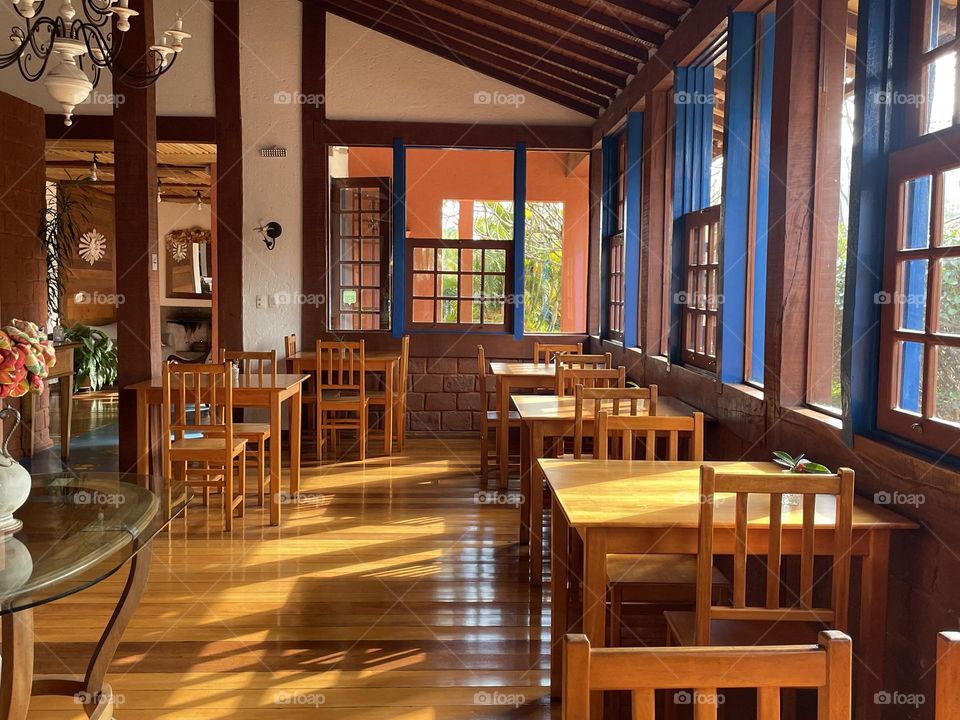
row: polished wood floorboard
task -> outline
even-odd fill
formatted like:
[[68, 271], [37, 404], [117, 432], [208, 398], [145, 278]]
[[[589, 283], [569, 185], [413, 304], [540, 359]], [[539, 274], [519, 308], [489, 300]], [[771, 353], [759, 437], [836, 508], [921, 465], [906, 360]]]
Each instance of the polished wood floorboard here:
[[[517, 546], [518, 508], [477, 502], [478, 442], [471, 439], [413, 439], [402, 456], [320, 465], [308, 461], [303, 474], [303, 501], [285, 506], [282, 527], [269, 527], [267, 512], [248, 503], [247, 514], [231, 536], [220, 531], [219, 509], [192, 505], [186, 518], [154, 542], [155, 558], [146, 595], [124, 639], [108, 677], [119, 697], [117, 720], [188, 719], [333, 718], [423, 720], [559, 717], [559, 708], [549, 705], [549, 590], [536, 591], [525, 580], [528, 562]], [[123, 578], [115, 577], [91, 589], [36, 610], [37, 670], [44, 673], [80, 672], [119, 594]], [[31, 708], [29, 719], [79, 720], [86, 715], [67, 698], [37, 698]]]

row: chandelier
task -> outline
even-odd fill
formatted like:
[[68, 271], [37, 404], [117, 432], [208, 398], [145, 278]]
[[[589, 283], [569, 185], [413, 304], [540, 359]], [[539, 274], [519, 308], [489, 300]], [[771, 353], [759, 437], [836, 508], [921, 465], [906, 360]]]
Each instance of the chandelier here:
[[182, 13], [178, 11], [173, 27], [163, 32], [159, 43], [150, 46], [145, 71], [122, 66], [117, 60], [124, 35], [131, 27], [129, 20], [140, 13], [129, 7], [129, 0], [78, 0], [84, 16], [79, 18], [71, 0], [63, 0], [57, 16], [43, 16], [43, 9], [48, 0], [13, 0], [13, 6], [24, 25], [11, 28], [10, 40], [16, 47], [8, 53], [0, 54], [0, 68], [6, 68], [16, 63], [23, 77], [32, 83], [42, 79], [50, 95], [63, 109], [66, 125], [70, 127], [75, 106], [85, 100], [99, 81], [101, 72], [105, 67], [129, 86], [142, 88], [153, 84], [170, 68], [183, 48], [183, 40], [190, 38], [190, 34], [183, 31]]

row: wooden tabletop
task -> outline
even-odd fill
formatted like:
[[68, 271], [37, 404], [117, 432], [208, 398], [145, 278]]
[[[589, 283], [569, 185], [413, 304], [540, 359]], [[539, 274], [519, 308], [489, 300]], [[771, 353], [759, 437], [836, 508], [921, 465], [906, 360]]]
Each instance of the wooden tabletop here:
[[555, 377], [555, 364], [525, 362], [490, 362], [492, 375], [530, 376]]
[[[307, 380], [310, 375], [302, 374], [277, 374], [275, 377], [269, 374], [260, 375], [253, 373], [251, 374], [241, 374], [238, 381], [234, 386], [234, 390], [287, 390]], [[124, 388], [130, 390], [155, 389], [163, 389], [163, 377], [153, 377], [153, 378], [130, 385]], [[176, 380], [172, 386], [177, 387]]]
[[[523, 420], [575, 420], [575, 398], [570, 396], [562, 397], [551, 395], [514, 395], [510, 397]], [[657, 400], [657, 414], [663, 416], [685, 417], [697, 412], [695, 408], [675, 398], [662, 396]], [[593, 418], [594, 402], [584, 402], [584, 417]], [[602, 403], [602, 407], [613, 409], [613, 402]], [[621, 401], [621, 409], [624, 405], [629, 406], [629, 401]], [[645, 401], [641, 401], [645, 407]]]
[[[572, 527], [666, 527], [697, 528], [699, 520], [700, 462], [667, 462], [543, 459], [538, 460], [556, 499]], [[862, 497], [857, 497], [853, 513], [853, 528], [917, 529], [917, 524]], [[747, 522], [764, 527], [769, 526], [769, 499], [762, 495], [750, 495]], [[720, 526], [734, 527], [735, 499], [733, 495], [717, 495], [715, 506], [715, 523]], [[710, 464], [741, 472], [768, 472], [772, 475], [782, 475], [782, 469], [773, 463], [719, 462]], [[816, 523], [833, 528], [836, 502], [834, 496], [817, 496]], [[784, 527], [801, 527], [802, 511], [800, 506], [784, 508], [783, 523]]]

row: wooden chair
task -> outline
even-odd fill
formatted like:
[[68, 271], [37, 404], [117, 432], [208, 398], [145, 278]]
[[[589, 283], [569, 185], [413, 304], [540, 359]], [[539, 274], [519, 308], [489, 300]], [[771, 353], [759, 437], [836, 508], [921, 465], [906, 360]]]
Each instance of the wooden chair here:
[[937, 640], [935, 720], [957, 720], [960, 716], [960, 632], [940, 632]]
[[655, 716], [655, 690], [664, 690], [676, 700], [693, 705], [695, 719], [716, 720], [724, 695], [719, 691], [737, 688], [757, 689], [757, 709], [755, 717], [761, 720], [777, 720], [780, 716], [780, 689], [810, 689], [818, 692], [817, 720], [851, 720], [852, 643], [849, 637], [838, 631], [821, 631], [813, 644], [770, 647], [734, 646], [702, 648], [592, 648], [585, 635], [565, 635], [563, 650], [562, 720], [590, 720], [590, 692], [625, 690], [631, 693], [632, 717], [636, 720], [652, 720]]
[[555, 364], [559, 367], [583, 369], [599, 369], [612, 368], [612, 353], [596, 354], [590, 354], [560, 353], [555, 356]]
[[[481, 453], [481, 488], [485, 489], [488, 483], [489, 465], [491, 461], [496, 464], [498, 460], [498, 450], [500, 442], [508, 442], [508, 438], [500, 438], [500, 411], [494, 401], [494, 409], [490, 409], [490, 393], [488, 389], [487, 372], [487, 365], [483, 345], [478, 345], [478, 381], [480, 397], [480, 431]], [[508, 418], [509, 427], [520, 427], [520, 417], [518, 411], [510, 410]], [[490, 434], [493, 430], [493, 443], [492, 454], [490, 446]]]
[[[624, 602], [643, 604], [648, 612], [661, 612], [667, 608], [679, 609], [695, 607], [698, 576], [697, 556], [677, 554], [612, 554], [607, 556], [606, 570], [610, 599], [610, 646], [620, 645]], [[602, 410], [595, 415], [594, 454], [600, 460], [613, 459], [609, 448], [620, 449], [619, 459], [634, 460], [635, 439], [639, 437], [645, 444], [645, 461], [654, 460], [657, 435], [667, 435], [667, 460], [680, 461], [680, 434], [689, 435], [687, 460], [703, 461], [703, 413], [696, 413], [687, 417], [644, 415], [618, 415]], [[711, 580], [714, 596], [723, 599], [730, 585], [719, 570], [712, 568]]]
[[331, 438], [334, 454], [337, 452], [339, 432], [350, 428], [357, 433], [360, 460], [366, 460], [369, 399], [366, 393], [365, 341], [347, 342], [317, 340], [316, 348], [318, 375], [316, 389], [317, 446], [317, 459], [321, 459], [328, 432]]
[[577, 384], [574, 389], [575, 405], [573, 454], [575, 459], [581, 459], [583, 444], [584, 408], [588, 408], [591, 417], [596, 418], [602, 410], [607, 409], [616, 415], [623, 414], [634, 416], [641, 414], [655, 416], [657, 412], [658, 386], [652, 385], [648, 388], [603, 388], [585, 387], [581, 384]]
[[[316, 416], [314, 409], [316, 404], [315, 376], [311, 376], [305, 383], [301, 394], [302, 404], [306, 410], [303, 414], [305, 435], [312, 434], [314, 421]], [[291, 334], [284, 337], [284, 353], [285, 373], [293, 374], [293, 365], [292, 356], [298, 352], [297, 334]]]
[[548, 343], [542, 343], [535, 340], [533, 359], [535, 363], [549, 364], [554, 360], [554, 356], [561, 353], [581, 354], [583, 351], [583, 343], [568, 344]]
[[[234, 424], [234, 435], [245, 440], [252, 448], [248, 448], [245, 454], [246, 459], [253, 459], [256, 465], [258, 481], [257, 490], [257, 505], [263, 507], [269, 480], [266, 471], [266, 444], [271, 434], [271, 427], [269, 423], [260, 423], [240, 422]], [[241, 374], [254, 376], [261, 385], [266, 382], [275, 384], [277, 373], [277, 354], [275, 350], [267, 351], [235, 351], [220, 349], [220, 363], [238, 363]]]
[[[812, 641], [824, 627], [845, 632], [847, 625], [850, 579], [850, 556], [854, 494], [854, 471], [841, 468], [836, 475], [812, 475], [784, 473], [734, 473], [704, 464], [701, 473], [697, 599], [695, 612], [665, 612], [672, 643], [686, 646], [697, 645], [786, 644]], [[732, 606], [716, 606], [712, 603], [709, 580], [713, 569], [716, 504], [729, 501], [717, 495], [735, 492], [735, 527], [733, 533], [733, 565]], [[833, 529], [832, 576], [829, 607], [814, 606], [815, 563], [815, 520], [817, 495], [833, 495], [836, 506], [835, 524]], [[783, 580], [783, 553], [782, 537], [784, 521], [782, 498], [787, 493], [802, 495], [799, 587], [796, 593]], [[747, 561], [749, 556], [765, 557], [765, 602], [763, 607], [747, 606]], [[748, 536], [750, 495], [766, 495], [770, 499], [758, 509], [764, 524]]]
[[[245, 458], [246, 440], [234, 436], [232, 372], [229, 363], [215, 364], [180, 364], [168, 362], [163, 365], [163, 459], [165, 476], [175, 477], [203, 490], [205, 502], [212, 487], [222, 490], [225, 531], [232, 531], [234, 512], [240, 517], [244, 516]], [[235, 484], [234, 461], [238, 461], [239, 477]]]
[[621, 366], [617, 368], [577, 368], [565, 367], [558, 363], [555, 378], [555, 392], [558, 397], [572, 396], [578, 383], [586, 388], [625, 388], [626, 384], [625, 368]]
[[[401, 341], [401, 356], [399, 368], [399, 376], [396, 381], [398, 385], [395, 390], [397, 397], [397, 412], [398, 420], [394, 424], [394, 434], [397, 442], [397, 446], [400, 451], [404, 449], [405, 433], [406, 397], [409, 372], [409, 353], [410, 335], [404, 335]], [[385, 388], [368, 391], [370, 405], [383, 406], [384, 412], [388, 412]], [[388, 441], [386, 437], [384, 441], [386, 447]]]

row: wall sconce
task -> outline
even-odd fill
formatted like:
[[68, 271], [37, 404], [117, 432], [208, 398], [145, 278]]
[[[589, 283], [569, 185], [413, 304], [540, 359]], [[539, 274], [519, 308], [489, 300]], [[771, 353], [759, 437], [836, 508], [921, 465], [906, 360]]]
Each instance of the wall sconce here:
[[276, 241], [282, 233], [282, 226], [278, 223], [274, 221], [271, 221], [255, 229], [262, 234], [262, 239], [268, 250], [273, 250], [276, 245]]

